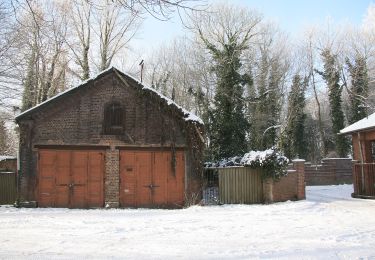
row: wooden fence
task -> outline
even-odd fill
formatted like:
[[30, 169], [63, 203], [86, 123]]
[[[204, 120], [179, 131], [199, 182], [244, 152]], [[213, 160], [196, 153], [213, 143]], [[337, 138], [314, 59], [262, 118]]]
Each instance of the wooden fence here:
[[367, 163], [359, 164], [361, 163], [357, 163], [353, 165], [354, 171], [353, 173], [354, 177], [354, 196], [369, 196], [374, 197], [375, 195], [375, 164], [373, 163]]
[[12, 204], [15, 203], [17, 194], [16, 183], [16, 173], [14, 172], [0, 172], [0, 205], [8, 204]]
[[227, 204], [246, 204], [263, 203], [263, 188], [261, 176], [262, 173], [260, 169], [253, 169], [249, 167], [233, 167], [229, 168], [222, 168], [218, 169], [219, 179], [219, 199], [220, 203]]

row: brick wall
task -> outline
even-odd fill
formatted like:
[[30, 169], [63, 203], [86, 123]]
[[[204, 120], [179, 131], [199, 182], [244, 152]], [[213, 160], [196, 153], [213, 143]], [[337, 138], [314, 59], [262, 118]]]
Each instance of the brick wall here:
[[113, 73], [105, 76], [97, 81], [89, 83], [90, 86], [79, 90], [79, 94], [66, 96], [62, 99], [54, 102], [50, 107], [45, 109], [41, 112], [33, 115], [33, 133], [32, 138], [33, 144], [96, 144], [103, 143], [103, 132], [104, 110], [105, 105], [114, 101], [119, 102], [124, 107], [125, 113], [124, 127], [125, 133], [115, 137], [120, 143], [125, 144], [145, 145], [146, 144], [161, 144], [162, 140], [166, 143], [171, 141], [172, 130], [175, 135], [175, 140], [177, 145], [185, 145], [185, 137], [181, 128], [177, 124], [170, 113], [163, 113], [160, 108], [157, 102], [153, 102], [141, 95], [136, 90], [131, 87], [124, 88], [116, 77], [112, 78]]
[[119, 188], [120, 184], [119, 171], [119, 150], [115, 149], [108, 149], [107, 151], [106, 149], [105, 162], [105, 206], [108, 207], [119, 207]]
[[272, 181], [272, 187], [267, 190], [264, 190], [264, 192], [272, 192], [272, 195], [266, 194], [265, 197], [267, 198], [271, 197], [273, 199], [265, 202], [278, 202], [290, 200], [298, 200], [305, 199], [305, 175], [304, 168], [305, 160], [295, 160], [291, 167], [288, 171], [288, 175], [283, 177], [279, 180], [275, 181]]
[[311, 163], [306, 163], [305, 168], [306, 184], [310, 186], [311, 185], [325, 185], [350, 184], [353, 182], [352, 173], [352, 160], [348, 158], [327, 158], [323, 159], [321, 165], [311, 165]]
[[275, 202], [291, 200], [297, 200], [297, 171], [295, 170], [289, 170], [287, 176], [283, 177], [279, 180], [273, 182], [273, 201]]

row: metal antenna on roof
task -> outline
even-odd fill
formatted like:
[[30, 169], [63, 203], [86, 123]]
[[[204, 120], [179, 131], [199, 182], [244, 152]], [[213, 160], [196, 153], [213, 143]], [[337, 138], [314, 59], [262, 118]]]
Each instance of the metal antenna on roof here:
[[141, 68], [141, 84], [143, 81], [143, 72], [144, 64], [144, 60], [142, 60], [139, 64], [139, 65]]

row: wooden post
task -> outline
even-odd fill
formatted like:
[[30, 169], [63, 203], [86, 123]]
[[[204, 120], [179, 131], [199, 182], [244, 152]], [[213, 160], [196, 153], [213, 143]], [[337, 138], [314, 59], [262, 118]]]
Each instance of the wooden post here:
[[358, 136], [358, 140], [360, 153], [361, 167], [361, 193], [364, 194], [364, 181], [365, 183], [364, 176], [364, 166], [363, 151], [361, 139], [360, 134], [360, 132], [357, 133]]

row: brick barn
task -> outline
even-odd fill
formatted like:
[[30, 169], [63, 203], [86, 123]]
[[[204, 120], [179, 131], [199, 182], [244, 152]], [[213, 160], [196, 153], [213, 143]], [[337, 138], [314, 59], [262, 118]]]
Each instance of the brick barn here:
[[16, 119], [20, 129], [20, 157], [19, 196], [21, 202], [35, 202], [40, 207], [58, 207], [81, 208], [110, 207], [179, 207], [199, 200], [201, 192], [203, 136], [202, 138], [203, 125], [202, 121], [153, 89], [145, 86], [130, 76], [114, 68], [110, 68], [76, 87], [70, 89], [20, 114]]

